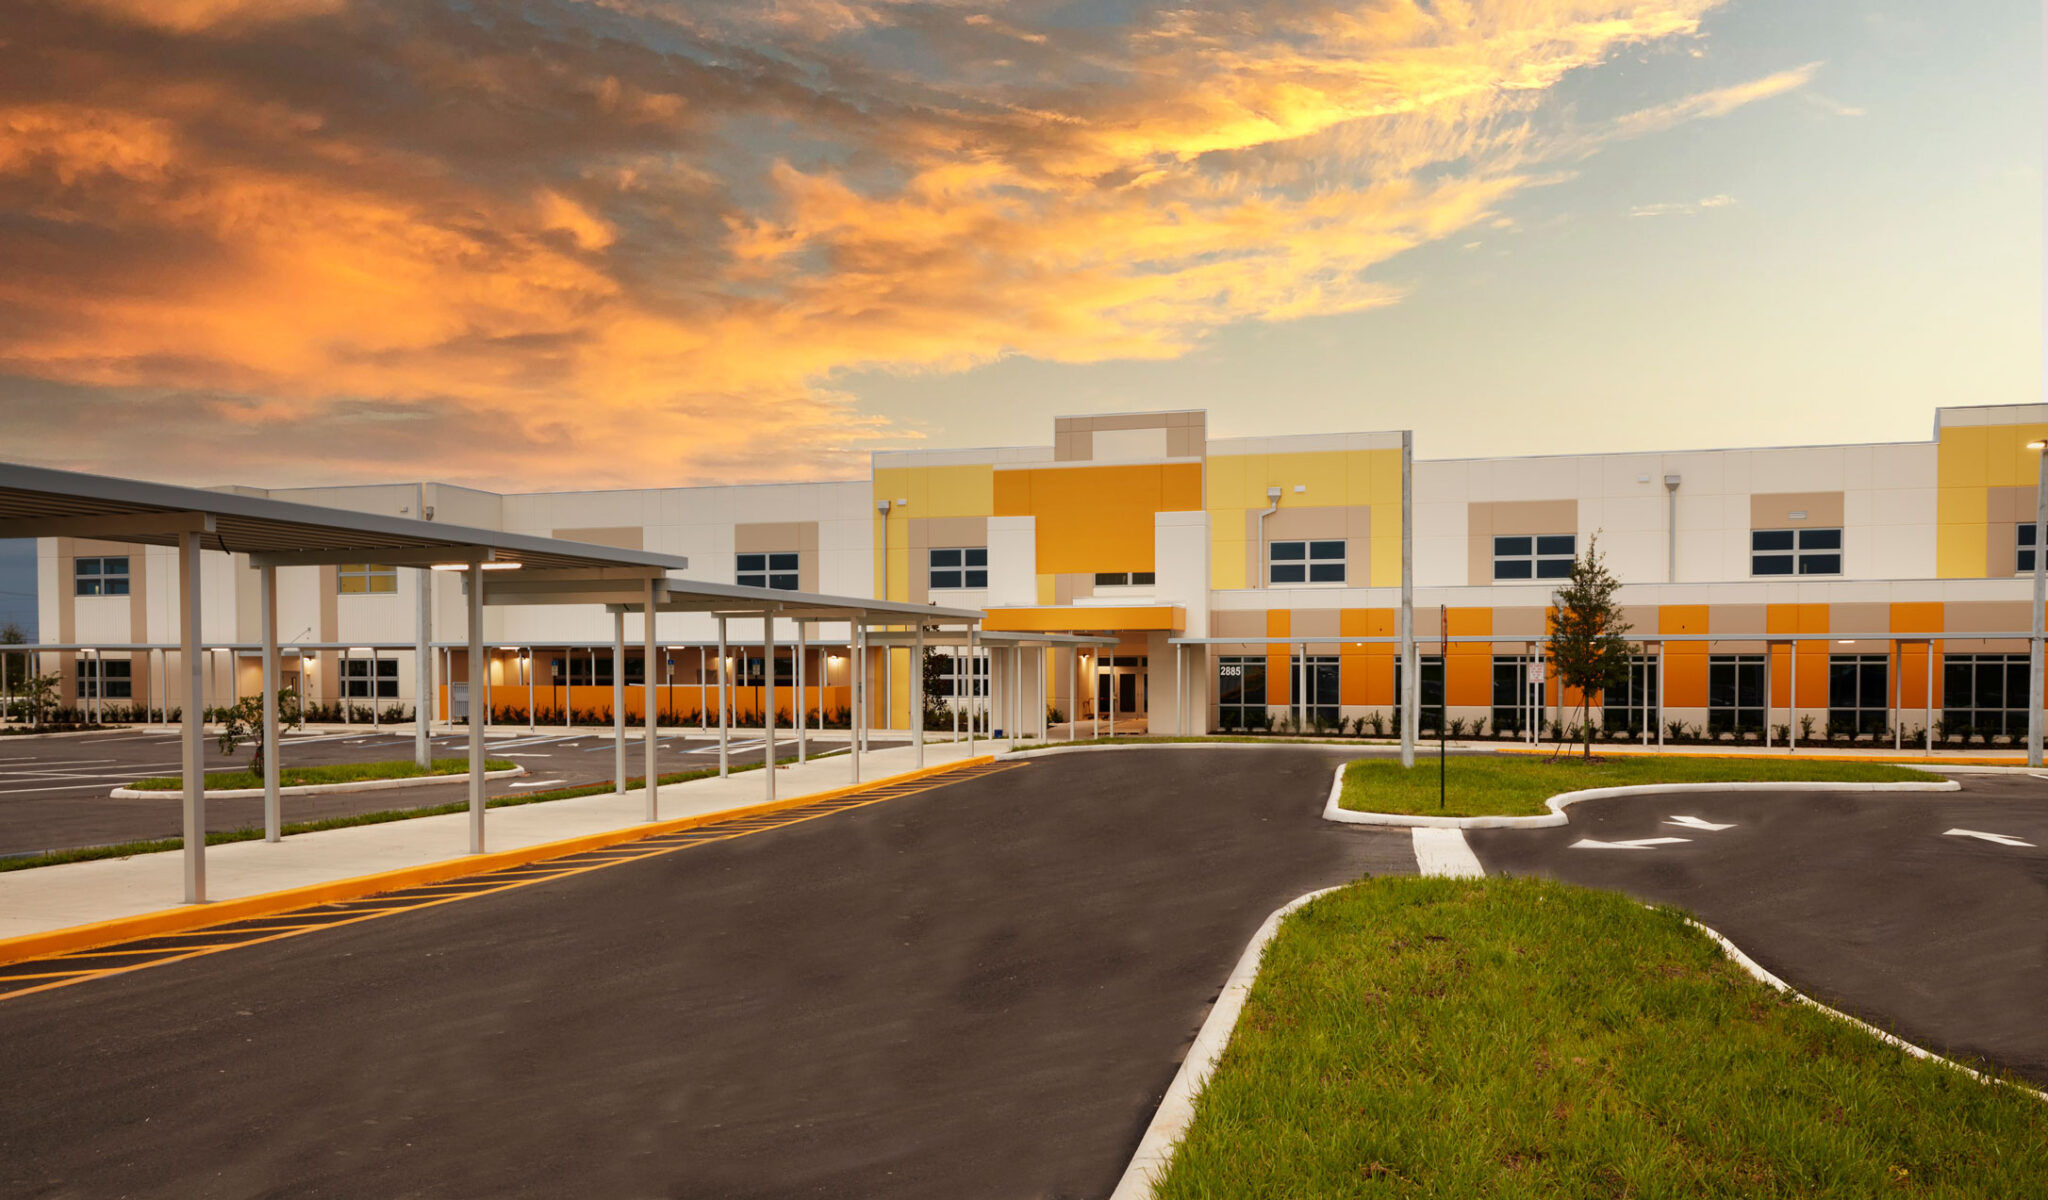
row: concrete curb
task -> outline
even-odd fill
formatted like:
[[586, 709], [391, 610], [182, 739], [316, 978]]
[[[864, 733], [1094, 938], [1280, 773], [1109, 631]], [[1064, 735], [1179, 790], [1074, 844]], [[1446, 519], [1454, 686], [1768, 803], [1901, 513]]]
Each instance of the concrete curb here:
[[1763, 967], [1718, 931], [1687, 915], [1682, 914], [1688, 924], [1710, 937], [1730, 959], [1755, 979], [1796, 1001], [1858, 1028], [1868, 1034], [1913, 1056], [1949, 1067], [1985, 1084], [2000, 1083], [2047, 1102], [2048, 1094], [2020, 1082], [1992, 1077], [1900, 1038], [1846, 1013], [1823, 1004], [1802, 993]]
[[1263, 960], [1264, 953], [1288, 915], [1318, 897], [1338, 889], [1333, 887], [1310, 892], [1275, 910], [1260, 927], [1228, 977], [1148, 1125], [1131, 1160], [1112, 1193], [1109, 1200], [1151, 1200], [1154, 1185], [1169, 1164], [1193, 1117], [1195, 1101], [1226, 1048]]
[[1423, 815], [1378, 813], [1348, 810], [1340, 807], [1343, 779], [1349, 761], [1337, 768], [1322, 817], [1333, 822], [1387, 827], [1471, 829], [1480, 828], [1540, 828], [1567, 825], [1566, 806], [1580, 801], [1629, 796], [1746, 791], [1908, 792], [1947, 792], [1960, 790], [1960, 783], [1951, 779], [1874, 783], [1807, 781], [1648, 784], [1574, 791], [1550, 797], [1546, 802], [1548, 814], [1523, 816], [1432, 817]]
[[[339, 783], [285, 786], [280, 788], [280, 796], [298, 796], [381, 790], [444, 783], [467, 782], [470, 777], [465, 773], [364, 780]], [[120, 787], [109, 792], [110, 798], [131, 799], [156, 798], [182, 798], [181, 789], [155, 789], [149, 790]], [[264, 788], [238, 788], [234, 789], [208, 789], [205, 794], [208, 799], [233, 799], [260, 798], [266, 795]], [[510, 769], [485, 772], [485, 780], [498, 780], [528, 774], [524, 766], [516, 766]]]
[[434, 861], [393, 870], [196, 905], [189, 905], [0, 940], [0, 965], [214, 925], [475, 875], [726, 821], [767, 814], [994, 761], [992, 756], [978, 756], [787, 799], [619, 828], [502, 851]]

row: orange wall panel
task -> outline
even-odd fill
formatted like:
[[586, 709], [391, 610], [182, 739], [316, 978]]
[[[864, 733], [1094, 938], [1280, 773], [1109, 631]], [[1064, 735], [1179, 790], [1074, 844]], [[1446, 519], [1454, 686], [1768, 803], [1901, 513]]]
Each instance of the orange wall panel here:
[[1159, 512], [1201, 510], [1201, 464], [1194, 463], [1028, 469], [996, 472], [994, 497], [997, 516], [1033, 516], [1036, 522], [1037, 571], [1047, 574], [1142, 571], [1155, 570], [1154, 515]]
[[[1665, 705], [1671, 708], [1706, 707], [1708, 699], [1708, 654], [1705, 642], [1664, 643]], [[1658, 632], [1669, 634], [1703, 634], [1708, 632], [1708, 605], [1666, 605], [1659, 608]]]
[[[1290, 684], [1292, 647], [1282, 644], [1268, 646], [1267, 665], [1267, 701], [1269, 705], [1284, 706], [1292, 703]], [[1266, 632], [1268, 636], [1287, 636], [1291, 630], [1291, 613], [1285, 609], [1273, 609], [1266, 612]]]

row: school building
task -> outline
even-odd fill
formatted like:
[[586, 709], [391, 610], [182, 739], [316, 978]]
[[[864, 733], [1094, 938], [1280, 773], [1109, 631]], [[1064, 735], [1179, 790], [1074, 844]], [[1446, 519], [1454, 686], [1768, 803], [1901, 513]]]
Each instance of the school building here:
[[[1055, 418], [1044, 446], [877, 452], [865, 480], [505, 495], [436, 483], [234, 491], [260, 496], [685, 556], [696, 579], [985, 610], [985, 630], [1100, 635], [1115, 647], [1035, 649], [1020, 678], [1051, 710], [1159, 733], [1244, 727], [1275, 719], [1392, 717], [1397, 687], [1396, 637], [1402, 567], [1402, 433], [1211, 438], [1200, 410]], [[1512, 729], [1565, 698], [1537, 674], [1552, 589], [1594, 538], [1616, 576], [1639, 655], [1628, 684], [1594, 700], [1595, 720], [1639, 731], [1675, 721], [1717, 731], [1831, 725], [1916, 736], [1932, 721], [2023, 735], [2038, 455], [2026, 443], [2048, 435], [2048, 405], [1939, 408], [1925, 442], [1488, 458], [1435, 457], [1418, 446], [1412, 470], [1412, 568], [1424, 716]], [[430, 587], [439, 716], [468, 711], [468, 690], [459, 586], [430, 572], [367, 564], [279, 569], [286, 679], [314, 704], [412, 705], [419, 587]], [[48, 537], [38, 545], [42, 669], [59, 671], [67, 704], [161, 707], [177, 650], [174, 550]], [[491, 709], [555, 721], [608, 709], [614, 669], [638, 685], [653, 669], [668, 720], [697, 720], [716, 693], [718, 626], [704, 613], [661, 614], [656, 663], [634, 649], [615, 667], [609, 616], [594, 605], [490, 609], [484, 672]], [[803, 694], [796, 694], [795, 623], [779, 622], [771, 661], [757, 620], [725, 630], [736, 709], [834, 713], [850, 705], [847, 625], [805, 628]], [[208, 555], [203, 606], [211, 693], [223, 700], [257, 691], [256, 573], [237, 555]], [[869, 718], [879, 727], [909, 727], [911, 651], [873, 647]], [[938, 692], [977, 706], [984, 670], [950, 646]]]

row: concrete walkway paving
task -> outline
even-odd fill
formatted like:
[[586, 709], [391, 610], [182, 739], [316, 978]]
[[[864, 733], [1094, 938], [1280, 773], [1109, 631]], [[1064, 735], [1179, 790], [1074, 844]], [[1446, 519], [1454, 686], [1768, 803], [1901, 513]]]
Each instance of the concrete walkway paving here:
[[[208, 895], [218, 902], [463, 858], [468, 850], [467, 812], [295, 835], [273, 845], [259, 840], [212, 846], [207, 851]], [[165, 852], [0, 873], [0, 940], [178, 908], [183, 891], [182, 853]], [[646, 795], [636, 788], [622, 795], [607, 794], [491, 809], [487, 813], [486, 851], [503, 851], [628, 828], [645, 822]], [[749, 807], [765, 801], [765, 776], [757, 770], [660, 787], [658, 817], [665, 821]], [[853, 783], [851, 761], [843, 754], [778, 769], [776, 800], [786, 801], [845, 788]], [[917, 769], [915, 748], [904, 745], [861, 755], [861, 783], [873, 783]], [[928, 742], [923, 758], [927, 768], [968, 759], [968, 742]], [[976, 756], [1002, 751], [1008, 744], [977, 739]], [[637, 767], [640, 746], [631, 744], [629, 763]]]

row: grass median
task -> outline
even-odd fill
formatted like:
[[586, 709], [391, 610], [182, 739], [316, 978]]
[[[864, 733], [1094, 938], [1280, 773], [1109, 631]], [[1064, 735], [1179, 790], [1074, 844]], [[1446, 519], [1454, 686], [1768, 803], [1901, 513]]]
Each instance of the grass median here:
[[[280, 785], [284, 787], [346, 783], [393, 779], [404, 779], [467, 774], [470, 765], [465, 757], [434, 759], [430, 770], [410, 760], [283, 767], [280, 771]], [[204, 778], [208, 791], [259, 788], [264, 786], [263, 778], [247, 770], [208, 772]], [[180, 791], [183, 785], [182, 776], [144, 778], [126, 786], [136, 790]], [[516, 765], [505, 759], [486, 759], [486, 769], [490, 771], [510, 770]]]
[[1197, 1104], [1193, 1123], [1156, 1193], [1164, 1200], [1235, 1197], [1476, 1196], [2036, 1196], [2048, 1174], [2048, 1103], [1910, 1056], [1855, 1027], [1781, 995], [1748, 977], [1680, 915], [1609, 894], [1535, 879], [1371, 880], [1319, 899], [1290, 916], [1270, 948], [1230, 1044]]
[[1927, 772], [1893, 764], [1841, 760], [1630, 756], [1591, 760], [1515, 755], [1456, 755], [1446, 759], [1444, 801], [1440, 809], [1438, 763], [1419, 758], [1416, 767], [1407, 770], [1391, 758], [1366, 759], [1347, 764], [1339, 804], [1353, 811], [1444, 816], [1539, 815], [1549, 812], [1544, 802], [1554, 795], [1583, 789], [1668, 783], [1787, 782], [1925, 782], [1936, 778]]

